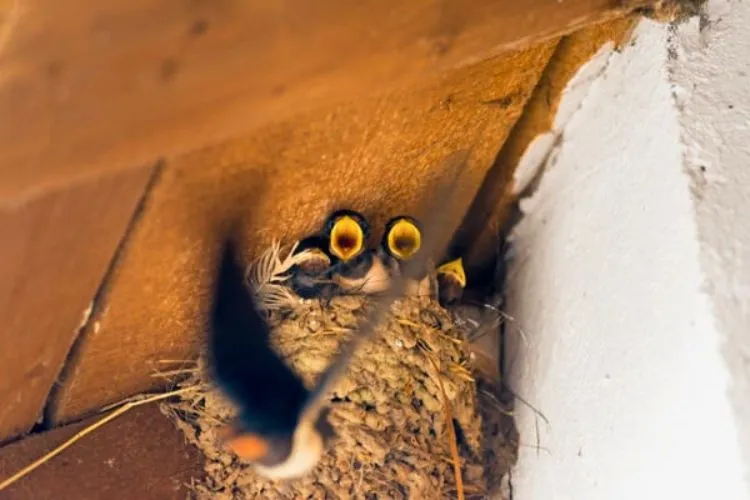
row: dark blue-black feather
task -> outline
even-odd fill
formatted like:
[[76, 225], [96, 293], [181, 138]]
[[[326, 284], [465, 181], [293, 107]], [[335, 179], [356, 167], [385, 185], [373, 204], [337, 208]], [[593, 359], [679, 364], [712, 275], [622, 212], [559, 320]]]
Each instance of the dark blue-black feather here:
[[264, 314], [259, 311], [245, 282], [245, 277], [236, 246], [232, 241], [228, 241], [223, 250], [216, 285], [213, 305], [210, 316], [209, 349], [210, 362], [218, 386], [240, 407], [240, 423], [244, 431], [271, 436], [291, 435], [294, 431], [308, 393], [301, 379], [291, 370], [271, 347], [269, 339], [270, 330]]

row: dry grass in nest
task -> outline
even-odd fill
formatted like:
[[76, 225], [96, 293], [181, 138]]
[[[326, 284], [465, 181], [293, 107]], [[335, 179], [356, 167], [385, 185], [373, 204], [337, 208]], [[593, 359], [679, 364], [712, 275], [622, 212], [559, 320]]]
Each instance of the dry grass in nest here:
[[[219, 447], [215, 431], [234, 416], [234, 407], [209, 382], [200, 357], [197, 367], [180, 386], [194, 388], [161, 407], [206, 456], [206, 477], [193, 488], [197, 499], [244, 499], [457, 498], [457, 484], [453, 466], [458, 462], [466, 498], [486, 498], [487, 492], [486, 456], [475, 381], [470, 371], [466, 328], [455, 324], [450, 315], [431, 298], [417, 297], [398, 300], [374, 337], [357, 352], [347, 374], [332, 395], [330, 420], [338, 436], [312, 474], [294, 481], [276, 482], [259, 477], [250, 466]], [[289, 268], [289, 258], [280, 260], [281, 250], [275, 245], [250, 274], [259, 298], [273, 297], [263, 302], [269, 312], [274, 346], [308, 385], [313, 383], [335, 355], [341, 342], [354, 332], [359, 317], [371, 306], [368, 298], [353, 296], [336, 297], [328, 301], [289, 299], [283, 288], [283, 275]], [[447, 426], [446, 409], [454, 424]]]

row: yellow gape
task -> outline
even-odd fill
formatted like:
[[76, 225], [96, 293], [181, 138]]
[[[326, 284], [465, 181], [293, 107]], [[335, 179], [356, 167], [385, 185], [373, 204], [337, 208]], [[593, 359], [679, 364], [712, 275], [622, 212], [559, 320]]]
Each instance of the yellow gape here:
[[345, 261], [349, 260], [361, 253], [364, 247], [364, 233], [362, 228], [356, 220], [349, 216], [345, 215], [338, 219], [335, 223], [331, 231], [330, 240], [330, 250], [333, 255]]
[[406, 219], [401, 219], [395, 223], [388, 233], [387, 242], [389, 252], [395, 257], [401, 260], [407, 260], [413, 257], [421, 248], [421, 233], [415, 224]]
[[464, 288], [466, 287], [466, 277], [461, 257], [452, 261], [446, 263], [437, 268], [437, 273], [451, 276], [455, 278], [460, 285]]

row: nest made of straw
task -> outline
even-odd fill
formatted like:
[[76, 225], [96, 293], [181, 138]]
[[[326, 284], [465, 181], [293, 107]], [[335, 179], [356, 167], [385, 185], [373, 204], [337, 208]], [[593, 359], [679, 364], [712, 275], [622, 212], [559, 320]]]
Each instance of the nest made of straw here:
[[[251, 467], [219, 447], [215, 430], [234, 415], [234, 407], [214, 388], [203, 369], [203, 357], [182, 387], [193, 387], [178, 400], [163, 404], [163, 409], [206, 456], [206, 477], [193, 487], [197, 499], [286, 499], [457, 498], [453, 465], [458, 460], [467, 498], [482, 498], [486, 496], [485, 451], [475, 383], [470, 372], [466, 329], [454, 323], [450, 315], [431, 297], [410, 297], [396, 302], [372, 339], [357, 352], [347, 374], [332, 395], [330, 420], [338, 436], [314, 471], [305, 478], [284, 482], [269, 481], [257, 475]], [[274, 346], [306, 383], [312, 384], [338, 351], [340, 343], [356, 330], [358, 317], [366, 312], [371, 302], [362, 296], [340, 296], [327, 301], [297, 299], [284, 286], [283, 271], [293, 265], [289, 258], [282, 261], [276, 244], [255, 269], [251, 282], [268, 311]], [[457, 442], [458, 456], [451, 453], [451, 442]]]

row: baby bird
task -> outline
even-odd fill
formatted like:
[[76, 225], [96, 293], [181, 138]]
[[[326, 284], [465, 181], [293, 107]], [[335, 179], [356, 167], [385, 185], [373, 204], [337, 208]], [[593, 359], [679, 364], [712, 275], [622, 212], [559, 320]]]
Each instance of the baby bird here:
[[462, 297], [467, 281], [463, 264], [462, 258], [458, 258], [447, 262], [437, 268], [437, 276], [438, 298], [440, 305], [445, 308], [454, 305], [459, 302]]
[[[422, 239], [422, 232], [419, 222], [414, 218], [407, 215], [400, 215], [391, 219], [386, 225], [381, 244], [382, 251], [387, 255], [389, 267], [394, 268], [396, 272], [402, 272], [403, 264], [416, 256], [421, 249]], [[414, 271], [411, 276], [405, 276], [408, 280], [405, 292], [408, 295], [432, 296], [432, 285], [428, 270], [430, 264]]]
[[209, 321], [208, 355], [210, 367], [217, 385], [239, 408], [238, 418], [223, 430], [221, 437], [223, 444], [241, 458], [250, 462], [259, 474], [272, 479], [286, 479], [300, 477], [316, 466], [333, 434], [326, 412], [304, 413], [310, 394], [299, 376], [289, 368], [270, 346], [269, 339], [270, 329], [264, 317], [257, 308], [245, 283], [243, 269], [238, 259], [235, 243], [228, 241], [225, 245], [221, 259]]
[[313, 298], [330, 295], [331, 289], [334, 285], [330, 278], [330, 270], [334, 259], [329, 252], [329, 239], [320, 233], [301, 239], [292, 255], [297, 256], [305, 252], [306, 257], [290, 269], [290, 285], [293, 291], [302, 298]]
[[367, 294], [379, 293], [387, 289], [390, 282], [388, 273], [381, 258], [376, 252], [365, 247], [370, 233], [370, 227], [363, 215], [352, 210], [342, 209], [334, 212], [327, 218], [324, 224], [323, 232], [329, 241], [329, 253], [336, 260], [331, 270], [331, 277], [333, 282], [346, 292], [357, 292]]

